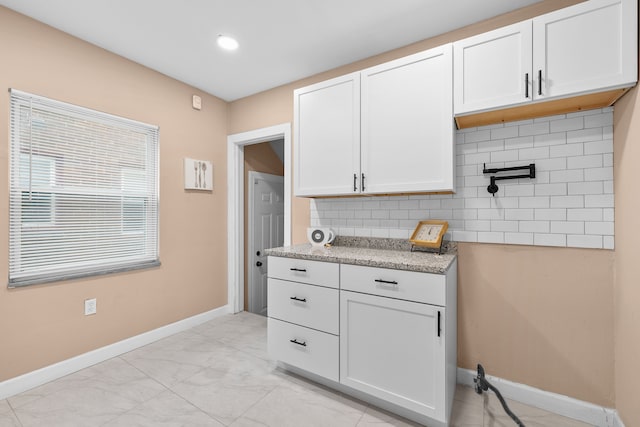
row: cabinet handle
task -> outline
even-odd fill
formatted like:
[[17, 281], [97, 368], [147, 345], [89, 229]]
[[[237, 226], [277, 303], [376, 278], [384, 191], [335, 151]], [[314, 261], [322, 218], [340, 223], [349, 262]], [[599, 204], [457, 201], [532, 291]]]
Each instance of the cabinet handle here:
[[437, 336], [440, 337], [441, 335], [441, 313], [439, 310], [437, 313]]
[[525, 76], [525, 98], [529, 99], [529, 73], [526, 73]]
[[538, 95], [542, 95], [542, 71], [541, 68], [538, 72]]
[[356, 192], [357, 192], [357, 174], [354, 173], [353, 178], [353, 191]]
[[396, 286], [398, 285], [398, 282], [396, 281], [389, 281], [381, 279], [375, 279], [374, 281], [378, 283], [386, 284], [390, 284]]
[[291, 300], [293, 300], [301, 302], [305, 302], [306, 304], [306, 298], [299, 298], [295, 296], [290, 297]]
[[290, 268], [291, 271], [300, 272], [305, 272], [308, 270], [304, 269], [294, 268]]
[[306, 347], [306, 341], [300, 342], [296, 340], [298, 339], [291, 339], [290, 342], [294, 344], [300, 345], [301, 346]]
[[365, 189], [365, 176], [363, 172], [361, 175], [361, 182], [362, 190], [364, 193]]

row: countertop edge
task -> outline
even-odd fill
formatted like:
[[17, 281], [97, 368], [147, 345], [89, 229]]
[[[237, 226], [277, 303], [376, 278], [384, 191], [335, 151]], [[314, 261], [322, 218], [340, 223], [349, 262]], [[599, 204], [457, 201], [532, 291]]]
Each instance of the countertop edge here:
[[[270, 256], [326, 262], [382, 268], [437, 274], [446, 274], [457, 258], [457, 253], [449, 253], [441, 255], [435, 254], [424, 254], [427, 256], [436, 256], [440, 262], [446, 263], [446, 267], [430, 264], [432, 263], [418, 264], [411, 264], [400, 262], [381, 260], [361, 259], [345, 255], [339, 256], [335, 256], [324, 254], [320, 255], [311, 253], [303, 253], [286, 250], [286, 248], [274, 248], [265, 250], [265, 255]], [[397, 251], [398, 253], [406, 254], [405, 252]]]

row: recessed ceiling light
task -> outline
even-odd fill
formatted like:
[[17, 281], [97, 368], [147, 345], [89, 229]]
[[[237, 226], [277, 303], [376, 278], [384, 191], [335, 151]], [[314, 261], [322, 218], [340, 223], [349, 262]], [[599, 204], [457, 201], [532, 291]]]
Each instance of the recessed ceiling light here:
[[237, 40], [232, 37], [227, 35], [219, 34], [217, 38], [217, 44], [222, 48], [226, 50], [233, 50], [237, 49], [239, 45], [237, 41]]

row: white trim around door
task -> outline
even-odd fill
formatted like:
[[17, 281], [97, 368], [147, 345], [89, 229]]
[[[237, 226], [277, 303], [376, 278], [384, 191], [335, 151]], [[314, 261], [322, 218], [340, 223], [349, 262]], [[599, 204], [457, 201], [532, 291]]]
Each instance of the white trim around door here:
[[284, 246], [291, 245], [291, 178], [292, 174], [291, 163], [291, 123], [287, 123], [231, 135], [227, 137], [227, 155], [228, 223], [228, 305], [233, 314], [243, 310], [244, 296], [244, 173], [244, 146], [280, 139], [284, 139], [284, 223]]

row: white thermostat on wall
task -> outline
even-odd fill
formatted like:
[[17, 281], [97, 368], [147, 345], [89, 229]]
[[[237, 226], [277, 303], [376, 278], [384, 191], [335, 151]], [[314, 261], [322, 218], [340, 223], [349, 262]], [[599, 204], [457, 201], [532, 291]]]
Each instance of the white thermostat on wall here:
[[323, 246], [332, 243], [335, 238], [335, 233], [329, 228], [311, 227], [307, 229], [307, 236], [310, 243], [314, 246]]

